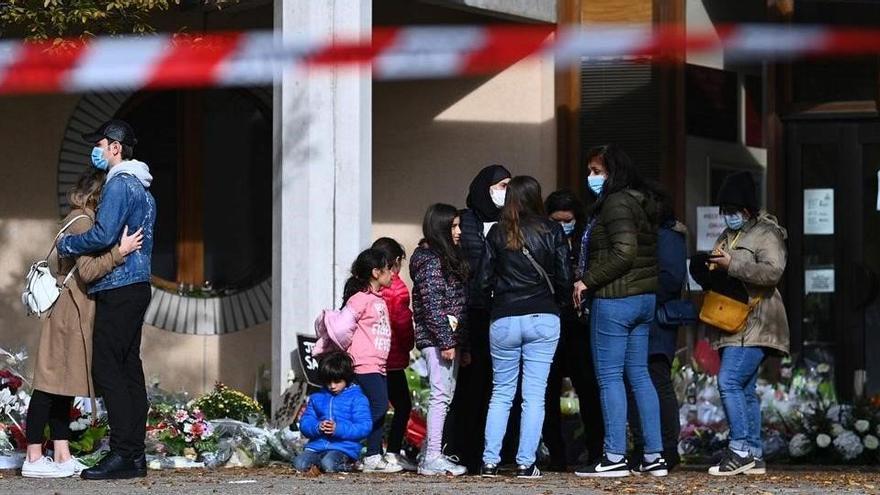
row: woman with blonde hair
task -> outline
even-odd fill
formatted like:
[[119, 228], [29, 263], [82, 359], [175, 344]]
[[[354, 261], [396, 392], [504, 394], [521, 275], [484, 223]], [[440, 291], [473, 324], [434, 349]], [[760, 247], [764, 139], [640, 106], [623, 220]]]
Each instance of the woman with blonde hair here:
[[[126, 227], [119, 244], [107, 252], [60, 259], [59, 283], [74, 269], [74, 275], [68, 282], [58, 299], [49, 317], [44, 321], [37, 356], [33, 383], [34, 389], [26, 418], [27, 457], [22, 468], [23, 477], [44, 478], [68, 477], [79, 473], [85, 467], [71, 456], [68, 441], [70, 437], [69, 416], [75, 396], [95, 396], [91, 375], [92, 341], [95, 301], [87, 295], [87, 285], [103, 277], [124, 262], [125, 256], [141, 247], [142, 235], [140, 230], [130, 235]], [[100, 197], [106, 174], [95, 168], [81, 176], [68, 195], [71, 211], [61, 225], [71, 224], [65, 233], [76, 235], [88, 231], [95, 221], [95, 211]], [[53, 444], [54, 459], [42, 455], [43, 434], [47, 424]]]

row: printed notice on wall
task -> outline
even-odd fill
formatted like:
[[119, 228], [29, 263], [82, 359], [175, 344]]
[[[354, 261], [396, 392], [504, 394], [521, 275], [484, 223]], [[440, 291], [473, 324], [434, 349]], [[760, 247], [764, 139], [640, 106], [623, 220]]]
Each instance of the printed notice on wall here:
[[804, 290], [805, 294], [826, 293], [833, 293], [835, 289], [835, 270], [832, 268], [822, 268], [818, 269], [805, 269], [805, 281]]
[[804, 234], [811, 235], [829, 235], [834, 234], [834, 189], [804, 189]]
[[718, 237], [722, 234], [726, 227], [723, 219], [720, 214], [718, 206], [705, 206], [703, 207], [697, 207], [697, 251], [707, 252], [713, 250]]

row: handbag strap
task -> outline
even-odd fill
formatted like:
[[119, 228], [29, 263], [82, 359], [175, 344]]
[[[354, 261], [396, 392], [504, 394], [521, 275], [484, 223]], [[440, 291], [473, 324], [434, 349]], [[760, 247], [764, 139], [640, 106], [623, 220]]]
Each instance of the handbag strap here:
[[[57, 241], [66, 230], [74, 223], [78, 220], [85, 218], [92, 218], [87, 215], [81, 214], [72, 219], [68, 222], [61, 228], [53, 241], [49, 252], [46, 257], [47, 262], [48, 259], [56, 248]], [[77, 270], [76, 264], [68, 273], [60, 286], [62, 288], [66, 287], [67, 284], [74, 275]]]
[[87, 215], [81, 214], [72, 219], [63, 226], [56, 235], [52, 243], [52, 245], [45, 259], [47, 260], [49, 258], [56, 248], [57, 241], [66, 230], [74, 223], [78, 220], [84, 218], [91, 218]]
[[542, 275], [546, 282], [550, 291], [551, 295], [555, 295], [555, 290], [547, 272], [540, 265], [533, 257], [527, 247], [523, 244], [522, 252], [537, 271]]

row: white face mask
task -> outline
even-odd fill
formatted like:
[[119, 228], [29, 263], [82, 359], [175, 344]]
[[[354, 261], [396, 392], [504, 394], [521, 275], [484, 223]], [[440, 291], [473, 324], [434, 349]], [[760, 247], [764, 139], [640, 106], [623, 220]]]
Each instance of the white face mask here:
[[490, 188], [490, 196], [493, 202], [497, 208], [501, 208], [504, 206], [506, 195], [506, 189], [500, 189]]

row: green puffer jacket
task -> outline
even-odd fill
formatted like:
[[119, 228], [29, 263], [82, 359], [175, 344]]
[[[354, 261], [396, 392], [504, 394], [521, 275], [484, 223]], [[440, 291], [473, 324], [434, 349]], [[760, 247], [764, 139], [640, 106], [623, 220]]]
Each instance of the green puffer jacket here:
[[656, 206], [653, 200], [638, 191], [627, 189], [609, 195], [600, 207], [597, 222], [592, 232], [589, 245], [589, 262], [583, 280], [589, 290], [598, 298], [620, 298], [644, 294], [656, 293], [658, 286], [658, 271], [656, 254], [657, 228], [654, 221]]

